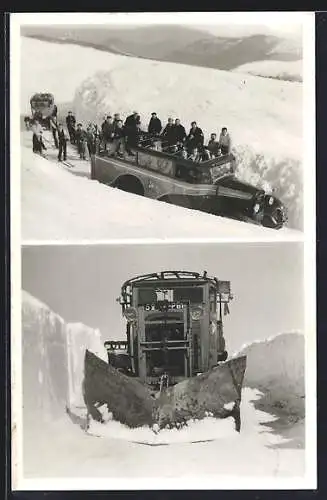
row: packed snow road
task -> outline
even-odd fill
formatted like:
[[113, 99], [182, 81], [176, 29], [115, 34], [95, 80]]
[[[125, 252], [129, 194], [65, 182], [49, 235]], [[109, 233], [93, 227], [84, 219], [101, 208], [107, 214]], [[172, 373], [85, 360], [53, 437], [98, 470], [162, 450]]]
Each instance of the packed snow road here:
[[[85, 348], [91, 349], [100, 356], [105, 356], [100, 332], [81, 324], [70, 324], [28, 293], [23, 292], [22, 298], [23, 384], [23, 441], [24, 479], [79, 478], [79, 487], [83, 487], [83, 478], [108, 478], [110, 489], [129, 487], [128, 479], [133, 480], [132, 489], [140, 478], [151, 478], [145, 488], [151, 488], [151, 479], [165, 478], [168, 482], [154, 484], [155, 488], [169, 487], [169, 480], [194, 477], [206, 482], [201, 487], [209, 487], [210, 481], [221, 481], [224, 476], [237, 476], [241, 482], [243, 478], [298, 478], [300, 486], [304, 473], [304, 419], [299, 404], [296, 412], [293, 401], [293, 424], [275, 429], [273, 424], [279, 420], [273, 408], [282, 397], [285, 402], [291, 386], [299, 401], [303, 402], [304, 381], [303, 374], [304, 340], [301, 334], [280, 335], [270, 340], [249, 345], [246, 350], [250, 367], [249, 378], [245, 378], [241, 407], [242, 423], [241, 433], [235, 432], [233, 419], [215, 420], [209, 417], [201, 421], [193, 422], [183, 430], [163, 430], [157, 436], [148, 428], [132, 429], [111, 420], [103, 425], [92, 422], [89, 436], [81, 428], [81, 419], [69, 417], [65, 410], [66, 405], [73, 407], [82, 404], [82, 392], [83, 364]], [[264, 391], [269, 392], [270, 404], [263, 410], [257, 409]], [[268, 355], [270, 363], [261, 365]], [[294, 425], [295, 414], [298, 419]]]
[[34, 154], [31, 149], [31, 133], [22, 132], [21, 161], [22, 236], [24, 240], [48, 239], [57, 240], [81, 240], [90, 239], [97, 240], [127, 238], [142, 238], [146, 237], [154, 239], [183, 238], [237, 238], [244, 237], [249, 239], [294, 241], [299, 239], [301, 232], [285, 228], [278, 231], [199, 212], [148, 199], [112, 188], [89, 179], [89, 161], [79, 160], [73, 148], [69, 153], [69, 165], [57, 162], [57, 152], [48, 147], [49, 160]]

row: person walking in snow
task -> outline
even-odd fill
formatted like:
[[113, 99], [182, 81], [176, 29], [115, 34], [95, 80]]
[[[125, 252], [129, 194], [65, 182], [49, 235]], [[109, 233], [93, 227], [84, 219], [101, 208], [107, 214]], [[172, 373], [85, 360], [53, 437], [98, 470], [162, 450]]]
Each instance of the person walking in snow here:
[[77, 148], [80, 158], [81, 159], [86, 160], [86, 148], [87, 138], [85, 130], [83, 128], [81, 123], [78, 123], [75, 135], [76, 142]]
[[228, 132], [226, 127], [222, 127], [219, 139], [219, 147], [220, 145], [222, 155], [226, 155], [230, 153], [231, 147], [231, 141], [230, 136]]
[[76, 140], [75, 133], [76, 119], [72, 112], [73, 111], [69, 111], [67, 116], [66, 118], [66, 122], [67, 128], [70, 138], [70, 140], [71, 144], [75, 144]]
[[95, 137], [96, 135], [94, 126], [90, 123], [89, 124], [86, 130], [86, 138], [89, 157], [90, 159], [92, 154], [95, 154], [96, 150], [95, 143]]
[[55, 116], [51, 116], [53, 117], [50, 117], [50, 128], [52, 132], [52, 134], [55, 146], [58, 150], [59, 147], [58, 138], [58, 132], [57, 127], [58, 129], [57, 123], [57, 119]]
[[59, 144], [58, 160], [59, 162], [64, 161], [66, 161], [67, 157], [67, 147], [68, 135], [64, 129], [62, 123], [58, 123], [58, 146]]
[[33, 135], [32, 139], [33, 143], [33, 152], [36, 153], [42, 154], [43, 150], [47, 149], [44, 144], [43, 139], [43, 131], [41, 126], [38, 120], [35, 120], [33, 125], [32, 128]]

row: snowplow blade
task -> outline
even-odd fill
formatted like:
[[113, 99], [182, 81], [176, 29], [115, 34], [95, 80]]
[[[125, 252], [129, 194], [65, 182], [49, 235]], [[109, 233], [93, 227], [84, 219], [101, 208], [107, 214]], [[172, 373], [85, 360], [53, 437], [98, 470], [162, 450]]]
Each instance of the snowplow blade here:
[[106, 404], [114, 419], [130, 427], [139, 427], [145, 425], [153, 425], [153, 399], [145, 386], [135, 379], [126, 376], [95, 355], [87, 349], [85, 355], [83, 390], [84, 400], [88, 411], [94, 420], [102, 421], [102, 416], [97, 407]]
[[[161, 392], [157, 398], [153, 398], [146, 386], [136, 379], [126, 376], [86, 349], [85, 360], [83, 390], [85, 403], [89, 414], [97, 421], [102, 421], [102, 416], [98, 408], [102, 405], [106, 404], [114, 419], [132, 428], [147, 425], [151, 427], [155, 424], [161, 429], [167, 426], [174, 427], [185, 423], [191, 419], [201, 419], [210, 414], [217, 418], [225, 418], [231, 416], [235, 417], [236, 429], [240, 430], [240, 414], [239, 407], [241, 399], [241, 393], [246, 365], [246, 356], [240, 357], [226, 362], [201, 375], [187, 379]], [[231, 407], [225, 408], [228, 403]]]
[[208, 372], [185, 380], [168, 389], [160, 395], [157, 413], [155, 418], [160, 428], [173, 424], [177, 424], [185, 422], [190, 419], [201, 419], [209, 415], [219, 418], [234, 417], [235, 421], [236, 429], [240, 431], [240, 407], [242, 386], [246, 367], [246, 356], [232, 359], [215, 367]]

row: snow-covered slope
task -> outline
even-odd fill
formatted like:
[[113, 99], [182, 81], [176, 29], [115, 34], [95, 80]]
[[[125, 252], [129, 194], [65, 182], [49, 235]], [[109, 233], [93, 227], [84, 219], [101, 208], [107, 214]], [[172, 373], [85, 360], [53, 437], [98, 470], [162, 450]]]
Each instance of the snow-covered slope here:
[[299, 232], [285, 229], [278, 231], [203, 213], [194, 211], [141, 197], [118, 190], [80, 176], [75, 176], [64, 167], [35, 155], [26, 147], [22, 147], [22, 172], [21, 176], [22, 190], [21, 196], [22, 208], [22, 235], [24, 239], [97, 239], [132, 238], [207, 237], [250, 237], [264, 239], [274, 238], [274, 240], [296, 240]]
[[245, 64], [240, 66], [233, 70], [234, 72], [255, 75], [264, 77], [280, 79], [281, 80], [294, 81], [301, 82], [303, 77], [303, 64], [301, 60], [297, 61], [284, 61], [264, 60]]
[[53, 92], [61, 112], [65, 113], [70, 107], [82, 122], [93, 120], [101, 122], [106, 113], [120, 112], [123, 118], [137, 107], [145, 127], [152, 111], [156, 111], [164, 123], [169, 116], [180, 117], [187, 129], [194, 118], [205, 132], [206, 138], [213, 131], [218, 132], [222, 126], [227, 126], [231, 133], [235, 152], [239, 161], [239, 176], [258, 183], [257, 157], [260, 157], [260, 183], [275, 189], [275, 194], [281, 198], [286, 195], [285, 203], [290, 207], [290, 227], [302, 229], [302, 84], [295, 82], [287, 82], [262, 78], [230, 72], [171, 63], [167, 63], [120, 56], [84, 47], [47, 42], [21, 37], [21, 113], [28, 113], [29, 99], [34, 92], [41, 90]]
[[[171, 445], [157, 448], [138, 445], [135, 441], [156, 441], [148, 429], [132, 431], [115, 422], [110, 422], [100, 429], [95, 425], [90, 429], [96, 434], [100, 432], [101, 438], [86, 435], [65, 413], [65, 404], [78, 401], [69, 396], [72, 387], [77, 386], [81, 379], [81, 363], [86, 345], [103, 357], [104, 353], [99, 341], [98, 332], [80, 324], [70, 325], [39, 301], [23, 291], [22, 299], [23, 381], [23, 397], [24, 477], [29, 478], [99, 477], [109, 477], [113, 487], [114, 478], [164, 477], [168, 478], [192, 476], [218, 480], [221, 475], [281, 477], [301, 477], [304, 472], [304, 449], [295, 449], [289, 436], [286, 440], [281, 429], [273, 435], [270, 431], [273, 416], [256, 408], [255, 402], [261, 398], [260, 390], [250, 388], [260, 385], [261, 391], [270, 389], [268, 373], [259, 363], [267, 363], [266, 354], [275, 359], [278, 366], [279, 346], [298, 357], [297, 362], [299, 366], [303, 363], [303, 353], [296, 348], [296, 336], [289, 337], [281, 336], [277, 342], [273, 341], [274, 348], [269, 347], [269, 343], [263, 342], [248, 346], [249, 364], [254, 363], [254, 370], [249, 366], [249, 373], [242, 396], [242, 434], [236, 433], [230, 421], [215, 421], [209, 418], [201, 422], [195, 422], [184, 432], [164, 431], [157, 441]], [[287, 364], [287, 355], [277, 384], [283, 385], [286, 374], [294, 374], [294, 361]], [[191, 444], [190, 440], [202, 439], [206, 440], [214, 437], [215, 441]], [[74, 362], [70, 361], [66, 353], [73, 350]], [[301, 430], [291, 427], [291, 432], [297, 435]]]

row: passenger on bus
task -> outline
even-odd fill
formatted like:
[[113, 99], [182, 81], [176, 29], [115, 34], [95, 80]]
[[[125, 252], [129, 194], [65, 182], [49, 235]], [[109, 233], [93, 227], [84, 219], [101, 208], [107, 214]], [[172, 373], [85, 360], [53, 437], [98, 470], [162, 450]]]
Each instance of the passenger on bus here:
[[178, 119], [175, 119], [174, 129], [173, 127], [174, 143], [177, 144], [183, 144], [186, 138], [186, 132], [184, 126], [180, 123], [180, 119], [176, 118]]
[[135, 156], [135, 154], [133, 153], [131, 148], [135, 148], [137, 146], [138, 138], [138, 124], [140, 124], [140, 117], [137, 111], [133, 111], [133, 114], [128, 116], [125, 121], [125, 125], [124, 125], [126, 137], [126, 149], [127, 153], [131, 156]]
[[191, 153], [190, 155], [189, 153], [188, 159], [194, 162], [200, 162], [201, 157], [200, 156], [198, 148], [194, 148]]
[[101, 126], [102, 138], [103, 145], [105, 152], [107, 149], [107, 144], [111, 143], [113, 139], [114, 133], [114, 126], [113, 119], [111, 116], [107, 116]]
[[228, 132], [226, 127], [223, 127], [220, 134], [219, 141], [219, 147], [220, 145], [222, 155], [228, 155], [231, 149], [231, 141], [230, 136]]
[[66, 118], [66, 122], [67, 128], [70, 138], [70, 142], [73, 144], [75, 144], [76, 140], [75, 132], [76, 120], [75, 116], [73, 115], [72, 111], [69, 111], [67, 116]]
[[168, 117], [168, 121], [166, 125], [161, 134], [161, 138], [162, 137], [164, 141], [163, 148], [168, 147], [169, 147], [175, 144], [175, 139], [174, 128], [173, 119]]
[[160, 136], [160, 135], [162, 128], [161, 120], [158, 118], [156, 112], [154, 112], [151, 114], [151, 118], [148, 127], [148, 131], [150, 135], [156, 137]]
[[201, 147], [203, 145], [204, 141], [204, 136], [203, 132], [201, 128], [197, 126], [197, 124], [194, 120], [191, 124], [191, 127], [188, 135], [186, 139], [186, 144], [189, 152], [190, 152], [195, 148]]
[[121, 120], [120, 115], [120, 113], [115, 113], [114, 116], [113, 124], [114, 126], [114, 132], [117, 126], [118, 121]]
[[210, 138], [206, 147], [206, 151], [208, 152], [210, 159], [217, 157], [220, 150], [220, 146], [218, 141], [217, 140], [217, 134], [212, 132]]
[[124, 128], [122, 120], [118, 120], [116, 126], [113, 139], [113, 150], [111, 156], [117, 156], [124, 157], [126, 148], [125, 147], [126, 132]]

